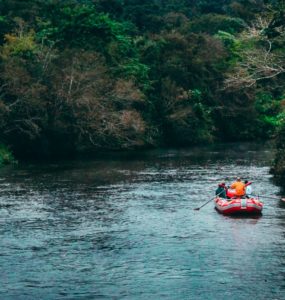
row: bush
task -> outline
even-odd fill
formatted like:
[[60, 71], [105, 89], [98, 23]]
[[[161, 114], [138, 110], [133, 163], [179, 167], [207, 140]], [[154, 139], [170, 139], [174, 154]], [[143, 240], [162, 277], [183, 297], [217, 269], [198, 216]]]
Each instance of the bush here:
[[278, 132], [276, 142], [276, 146], [277, 150], [274, 162], [272, 167], [271, 172], [276, 175], [285, 176], [285, 124], [284, 122]]
[[237, 18], [234, 18], [227, 16], [215, 14], [208, 14], [201, 16], [191, 24], [191, 31], [196, 32], [202, 32], [210, 34], [214, 34], [218, 32], [219, 31], [225, 31], [231, 33], [231, 34], [239, 32], [243, 30], [246, 26], [245, 22], [241, 19]]
[[256, 97], [255, 104], [255, 108], [257, 112], [257, 134], [261, 137], [269, 138], [273, 137], [276, 132], [281, 125], [284, 118], [284, 113], [281, 106], [281, 101], [274, 99], [272, 95], [268, 92], [260, 92]]
[[2, 144], [0, 144], [0, 166], [3, 165], [8, 164], [16, 162], [15, 161], [14, 157], [10, 150], [9, 151], [8, 147]]

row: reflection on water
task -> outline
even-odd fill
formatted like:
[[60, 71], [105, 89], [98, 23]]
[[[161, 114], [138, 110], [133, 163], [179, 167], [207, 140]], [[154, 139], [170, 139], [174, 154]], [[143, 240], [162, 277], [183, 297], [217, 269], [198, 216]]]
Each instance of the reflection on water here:
[[229, 184], [237, 174], [254, 182], [253, 187], [256, 194], [279, 194], [279, 187], [274, 184], [269, 173], [269, 166], [272, 156], [271, 149], [258, 145], [236, 145], [232, 144], [179, 150], [158, 150], [138, 153], [117, 155], [112, 158], [43, 164], [30, 163], [0, 170], [0, 240], [0, 299], [230, 299], [284, 299], [285, 289], [284, 277], [285, 273], [285, 208], [280, 202], [266, 199], [262, 217], [238, 218], [226, 217], [217, 213], [212, 202], [198, 211], [193, 210], [211, 198], [218, 182], [225, 179]]

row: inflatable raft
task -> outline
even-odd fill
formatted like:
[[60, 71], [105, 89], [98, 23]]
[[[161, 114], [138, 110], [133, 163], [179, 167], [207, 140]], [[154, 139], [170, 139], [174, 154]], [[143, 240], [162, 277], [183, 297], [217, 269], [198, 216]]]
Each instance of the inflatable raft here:
[[217, 211], [221, 213], [226, 215], [239, 214], [261, 214], [263, 207], [263, 203], [261, 202], [256, 198], [240, 198], [230, 199], [228, 200], [223, 198], [217, 197], [215, 200], [215, 207]]

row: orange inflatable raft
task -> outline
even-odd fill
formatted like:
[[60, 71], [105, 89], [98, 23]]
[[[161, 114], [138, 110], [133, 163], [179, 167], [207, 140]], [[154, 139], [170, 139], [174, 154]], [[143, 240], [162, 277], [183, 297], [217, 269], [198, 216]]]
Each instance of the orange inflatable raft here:
[[263, 207], [263, 203], [261, 202], [256, 198], [237, 198], [229, 199], [229, 200], [222, 198], [219, 197], [215, 198], [215, 207], [217, 211], [221, 213], [226, 215], [239, 214], [261, 214]]

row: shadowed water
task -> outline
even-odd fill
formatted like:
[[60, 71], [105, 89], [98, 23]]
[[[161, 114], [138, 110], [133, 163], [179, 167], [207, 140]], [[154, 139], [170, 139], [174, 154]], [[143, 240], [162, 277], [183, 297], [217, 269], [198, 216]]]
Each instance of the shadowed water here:
[[44, 164], [26, 163], [0, 170], [0, 299], [183, 299], [285, 299], [285, 207], [277, 200], [264, 199], [264, 208], [262, 217], [236, 218], [226, 217], [215, 212], [213, 203], [209, 203], [199, 211], [192, 210], [212, 198], [218, 182], [225, 180], [230, 184], [236, 175], [253, 181], [254, 193], [276, 195], [280, 193], [279, 187], [275, 186], [269, 173], [269, 167], [272, 156], [271, 150], [260, 145], [231, 145], [178, 150], [160, 150], [144, 152], [131, 156], [126, 154], [107, 159], [86, 160]]

